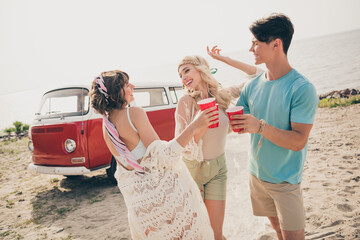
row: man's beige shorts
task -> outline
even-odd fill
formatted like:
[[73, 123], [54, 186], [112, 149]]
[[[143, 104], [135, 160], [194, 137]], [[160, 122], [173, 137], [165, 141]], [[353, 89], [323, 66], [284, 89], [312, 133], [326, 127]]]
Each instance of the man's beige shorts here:
[[200, 190], [203, 199], [214, 200], [226, 200], [227, 169], [226, 163], [225, 154], [223, 154], [218, 157], [210, 160], [204, 160], [203, 162], [199, 162], [195, 160], [188, 160], [184, 158], [183, 159], [189, 170], [193, 178], [197, 184]]
[[256, 216], [265, 216], [272, 217], [277, 216], [279, 219], [281, 230], [292, 231], [301, 230], [305, 228], [305, 212], [303, 203], [302, 190], [300, 184], [293, 184], [285, 183], [275, 184], [263, 181], [250, 174], [249, 180], [250, 188], [250, 192], [253, 210], [253, 214]]

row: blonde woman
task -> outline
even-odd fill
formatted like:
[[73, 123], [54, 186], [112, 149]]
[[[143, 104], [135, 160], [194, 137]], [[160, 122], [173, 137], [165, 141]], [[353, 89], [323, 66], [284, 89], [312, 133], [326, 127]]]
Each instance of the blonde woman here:
[[[219, 126], [216, 128], [203, 128], [200, 132], [199, 130], [185, 147], [182, 153], [183, 159], [200, 190], [203, 199], [209, 214], [211, 225], [214, 231], [215, 240], [226, 239], [223, 235], [223, 225], [225, 213], [226, 192], [227, 172], [226, 161], [224, 152], [226, 140], [226, 136], [229, 131], [229, 122], [225, 112], [233, 98], [239, 97], [242, 85], [225, 89], [221, 87], [211, 73], [209, 64], [202, 56], [187, 56], [178, 64], [178, 72], [183, 84], [185, 88], [185, 94], [179, 101], [175, 114], [176, 124], [175, 135], [178, 136], [191, 124], [199, 110], [198, 101], [210, 97], [215, 98], [219, 108]], [[255, 67], [248, 65], [244, 67], [244, 72], [248, 72], [256, 71]], [[218, 52], [213, 54], [219, 55]]]

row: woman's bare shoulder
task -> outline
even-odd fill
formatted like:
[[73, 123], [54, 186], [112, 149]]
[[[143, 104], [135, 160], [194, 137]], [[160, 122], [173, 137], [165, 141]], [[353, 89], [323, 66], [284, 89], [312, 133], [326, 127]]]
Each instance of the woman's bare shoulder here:
[[140, 115], [145, 113], [145, 110], [143, 108], [136, 106], [132, 106], [134, 107], [130, 107], [129, 112], [131, 112], [131, 115], [136, 115], [140, 114]]
[[136, 126], [136, 123], [140, 123], [145, 121], [146, 119], [147, 121], [147, 116], [145, 111], [144, 109], [140, 107], [134, 106], [129, 109], [129, 114], [132, 121]]
[[143, 118], [146, 114], [145, 110], [143, 108], [139, 107], [138, 107], [134, 106], [136, 107], [131, 107], [129, 110], [129, 112], [131, 119], [139, 119]]

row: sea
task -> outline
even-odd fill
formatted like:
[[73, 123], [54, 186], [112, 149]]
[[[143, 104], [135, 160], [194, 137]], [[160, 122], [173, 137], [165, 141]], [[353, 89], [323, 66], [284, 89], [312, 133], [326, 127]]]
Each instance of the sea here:
[[[288, 58], [291, 65], [294, 68], [314, 84], [318, 94], [325, 93], [334, 90], [339, 90], [347, 88], [354, 88], [359, 89], [360, 85], [360, 41], [358, 40], [360, 36], [360, 30], [348, 32], [314, 38], [295, 41], [291, 43], [288, 54]], [[223, 66], [222, 64], [216, 75], [224, 75], [216, 78], [223, 80], [224, 85], [228, 86], [236, 83], [236, 78], [234, 81], [234, 76], [242, 74], [238, 70]], [[253, 63], [253, 55], [247, 51], [243, 51], [235, 52], [229, 56], [235, 59], [249, 63]], [[260, 65], [261, 68], [265, 69], [265, 66]]]
[[[360, 29], [352, 31], [339, 33], [330, 35], [307, 39], [297, 40], [295, 35], [288, 53], [288, 58], [291, 65], [311, 81], [319, 94], [334, 90], [339, 90], [347, 88], [360, 88]], [[38, 110], [40, 101], [45, 90], [37, 88], [15, 93], [0, 95], [0, 130], [12, 126], [13, 121], [20, 121], [30, 125], [34, 115]], [[206, 56], [209, 61], [211, 66], [219, 69], [215, 75], [216, 79], [224, 86], [228, 86], [238, 84], [246, 80], [245, 75], [238, 70], [230, 67], [220, 62], [214, 60]], [[173, 63], [151, 68], [154, 74], [152, 74], [148, 71], [143, 74], [139, 74], [139, 76], [156, 76], [158, 82], [159, 71], [164, 78], [174, 79], [174, 83], [179, 80], [176, 70], [177, 63]], [[252, 64], [253, 60], [253, 55], [247, 50], [226, 53], [229, 57]], [[151, 83], [151, 78], [145, 81]], [[265, 65], [260, 67], [265, 69]]]

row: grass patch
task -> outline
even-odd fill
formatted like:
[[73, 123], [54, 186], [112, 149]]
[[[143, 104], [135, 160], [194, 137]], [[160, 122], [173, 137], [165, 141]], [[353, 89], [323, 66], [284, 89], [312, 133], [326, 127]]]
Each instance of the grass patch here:
[[349, 106], [355, 104], [360, 103], [360, 95], [356, 95], [348, 98], [344, 98], [328, 99], [327, 98], [321, 99], [318, 106], [321, 108], [329, 107], [330, 108], [338, 107], [343, 106]]
[[105, 196], [103, 195], [99, 196], [97, 196], [93, 198], [89, 199], [88, 204], [91, 204], [102, 201], [105, 199]]
[[59, 182], [59, 179], [58, 178], [54, 178], [50, 180], [51, 183], [55, 183]]
[[33, 206], [33, 210], [38, 210], [42, 209], [44, 203], [39, 201], [40, 202], [36, 202], [32, 204]]
[[0, 146], [7, 146], [16, 145], [18, 147], [26, 147], [27, 149], [27, 143], [28, 145], [29, 138], [24, 137], [24, 138], [16, 140], [17, 139], [4, 140], [0, 142]]
[[57, 213], [61, 215], [63, 215], [68, 212], [72, 210], [72, 208], [70, 207], [62, 207], [64, 208], [60, 208], [56, 210]]
[[9, 209], [13, 208], [14, 204], [14, 201], [8, 200], [6, 200], [6, 204], [7, 202], [6, 207], [6, 208], [10, 208]]
[[30, 224], [35, 224], [35, 220], [32, 218], [25, 220], [14, 225], [16, 227], [21, 227], [19, 228], [26, 226]]
[[[13, 156], [23, 152], [29, 152], [28, 148], [27, 150], [27, 145], [28, 139], [23, 138], [23, 139], [17, 141], [12, 139], [13, 140], [9, 140], [1, 141], [0, 144], [0, 154], [3, 154]], [[17, 159], [21, 159], [18, 157], [17, 155]]]
[[48, 237], [47, 233], [42, 233], [41, 236], [41, 238], [37, 238], [37, 240], [43, 240], [48, 239]]
[[6, 146], [10, 144], [15, 142], [17, 140], [13, 139], [9, 139], [11, 140], [6, 140], [2, 142], [2, 145]]
[[73, 239], [73, 238], [72, 234], [68, 234], [68, 236], [66, 237], [62, 237], [61, 240], [69, 240]]
[[21, 240], [19, 239], [23, 239], [25, 238], [21, 235], [15, 232], [9, 230], [7, 231], [6, 231], [2, 233], [0, 233], [0, 237], [2, 238], [5, 237], [10, 236], [13, 238], [11, 239]]
[[95, 191], [91, 193], [90, 196], [87, 197], [88, 201], [88, 204], [91, 204], [102, 201], [106, 198], [104, 197], [106, 196], [99, 194], [99, 191]]
[[13, 149], [1, 148], [0, 149], [0, 154], [8, 154], [12, 155], [17, 152]]
[[0, 198], [0, 200], [4, 200], [10, 196], [12, 194], [10, 193], [9, 193], [5, 195]]
[[19, 234], [17, 234], [13, 237], [16, 237], [14, 239], [18, 240], [23, 239], [25, 238], [21, 235]]
[[4, 237], [8, 236], [13, 232], [9, 230], [10, 231], [7, 231], [0, 233], [0, 237]]

